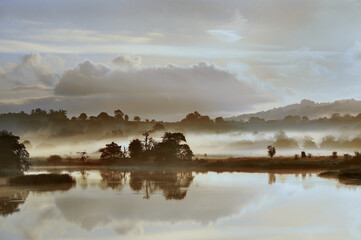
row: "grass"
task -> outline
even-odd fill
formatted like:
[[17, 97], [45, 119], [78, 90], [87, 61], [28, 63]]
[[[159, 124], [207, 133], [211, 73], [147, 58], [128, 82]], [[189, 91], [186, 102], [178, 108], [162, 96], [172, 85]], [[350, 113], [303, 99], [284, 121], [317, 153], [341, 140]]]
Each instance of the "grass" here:
[[14, 177], [9, 179], [9, 183], [13, 185], [38, 185], [59, 184], [73, 184], [75, 183], [75, 179], [68, 174], [39, 174], [35, 175], [26, 175]]

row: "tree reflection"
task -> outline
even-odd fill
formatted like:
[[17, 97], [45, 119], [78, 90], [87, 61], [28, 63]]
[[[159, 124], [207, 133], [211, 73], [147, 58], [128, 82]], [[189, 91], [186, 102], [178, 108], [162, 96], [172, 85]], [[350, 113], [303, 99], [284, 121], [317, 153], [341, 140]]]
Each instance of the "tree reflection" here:
[[268, 173], [268, 184], [271, 185], [275, 183], [276, 183], [276, 175], [273, 173]]
[[0, 215], [6, 217], [12, 214], [13, 213], [18, 212], [20, 211], [19, 206], [20, 205], [24, 203], [29, 194], [29, 191], [25, 190], [11, 190], [13, 191], [8, 190], [10, 191], [1, 192], [0, 197]]
[[162, 171], [136, 171], [130, 173], [129, 185], [133, 191], [139, 192], [143, 190], [144, 192], [144, 199], [149, 199], [152, 194], [156, 191], [159, 190], [163, 192], [163, 196], [168, 200], [179, 200], [184, 199], [187, 193], [187, 189], [191, 184], [194, 178], [191, 172], [184, 172]]
[[102, 178], [101, 187], [104, 188], [110, 188], [114, 190], [122, 190], [126, 183], [127, 179], [127, 174], [126, 172], [110, 170], [100, 170], [100, 174]]
[[69, 190], [76, 185], [72, 183], [67, 183], [63, 184], [57, 184], [37, 185], [31, 186], [31, 191], [27, 185], [26, 189], [20, 186], [5, 186], [0, 188], [0, 216], [6, 217], [16, 212], [19, 212], [20, 210], [19, 206], [25, 202], [29, 194], [32, 193], [41, 194], [47, 192], [59, 192], [57, 191], [64, 192]]

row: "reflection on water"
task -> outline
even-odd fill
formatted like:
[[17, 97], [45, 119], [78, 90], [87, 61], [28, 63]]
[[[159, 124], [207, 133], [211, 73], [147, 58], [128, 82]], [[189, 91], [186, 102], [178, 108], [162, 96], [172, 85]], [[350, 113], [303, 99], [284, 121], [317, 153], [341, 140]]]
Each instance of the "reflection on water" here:
[[15, 212], [17, 212], [21, 209], [19, 209], [19, 205], [24, 203], [29, 194], [29, 192], [25, 190], [15, 189], [3, 189], [0, 193], [0, 215], [5, 217]]
[[151, 194], [158, 190], [162, 190], [165, 199], [170, 200], [174, 199], [179, 200], [183, 199], [186, 195], [187, 189], [191, 184], [194, 178], [191, 172], [177, 172], [155, 171], [150, 171], [148, 172], [132, 172], [130, 175], [129, 185], [133, 191], [139, 192], [143, 190], [144, 192], [144, 199], [149, 199]]
[[0, 187], [0, 215], [5, 217], [14, 213], [20, 211], [19, 206], [25, 202], [30, 192], [37, 193], [60, 191], [67, 191], [73, 187], [73, 184], [55, 184], [57, 185], [52, 185], [32, 186], [31, 188], [27, 187], [26, 188], [19, 186], [8, 186]]
[[[128, 239], [285, 239], [361, 239], [361, 218], [360, 213], [361, 188], [355, 186], [351, 187], [340, 184], [337, 180], [317, 178], [317, 173], [296, 173], [281, 174], [276, 172], [270, 173], [198, 173], [187, 171], [155, 171], [133, 170], [129, 171], [107, 170], [73, 170], [55, 169], [60, 173], [69, 173], [77, 179], [77, 184], [72, 187], [57, 186], [42, 188], [31, 188], [11, 187], [4, 184], [0, 185], [0, 239], [117, 239], [121, 237]], [[54, 172], [48, 168], [47, 172]]]

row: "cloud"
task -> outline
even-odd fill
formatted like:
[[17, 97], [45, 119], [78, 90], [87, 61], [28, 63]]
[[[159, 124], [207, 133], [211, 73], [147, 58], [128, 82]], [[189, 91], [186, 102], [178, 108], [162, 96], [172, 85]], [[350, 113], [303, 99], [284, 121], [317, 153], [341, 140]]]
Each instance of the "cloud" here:
[[127, 55], [125, 56], [119, 56], [113, 59], [112, 62], [114, 64], [121, 67], [132, 68], [137, 66], [141, 64], [142, 60], [142, 58], [140, 57], [133, 57], [133, 58]]
[[41, 31], [35, 31], [31, 33], [26, 33], [20, 34], [20, 37], [26, 39], [52, 43], [89, 43], [120, 42], [143, 43], [149, 42], [157, 38], [161, 38], [163, 36], [159, 33], [155, 32], [148, 32], [144, 34], [137, 36], [133, 36], [126, 32], [117, 34], [110, 34], [102, 33], [98, 31], [87, 30], [83, 29], [68, 29], [45, 29]]
[[0, 81], [5, 83], [2, 87], [11, 86], [26, 85], [31, 84], [36, 85], [40, 84], [48, 86], [52, 85], [56, 71], [62, 66], [62, 62], [60, 58], [53, 56], [47, 56], [43, 57], [38, 54], [28, 54], [23, 56], [19, 64], [13, 64], [7, 69], [0, 74]]
[[241, 15], [239, 10], [237, 9], [235, 12], [234, 16], [234, 20], [229, 23], [225, 24], [224, 24], [216, 29], [207, 31], [208, 33], [222, 41], [230, 43], [235, 42], [242, 39], [241, 33], [245, 28], [245, 27], [247, 20]]
[[[117, 105], [132, 111], [140, 113], [184, 113], [192, 111], [196, 109], [202, 112], [212, 112], [223, 111], [227, 112], [240, 111], [247, 109], [258, 103], [262, 103], [273, 101], [272, 97], [266, 96], [254, 86], [244, 82], [237, 78], [234, 74], [210, 64], [200, 63], [186, 67], [172, 65], [124, 70], [122, 69], [112, 69], [101, 64], [96, 64], [89, 61], [85, 61], [74, 68], [64, 72], [55, 87], [55, 93], [59, 96], [70, 96], [76, 98], [86, 98], [88, 101], [100, 103], [102, 101], [112, 102], [114, 107]], [[120, 64], [131, 65], [136, 63], [141, 60], [135, 58], [123, 57], [117, 57], [112, 61]]]
[[30, 85], [26, 86], [23, 85], [16, 87], [10, 90], [13, 91], [45, 91], [52, 90], [52, 88], [47, 87], [43, 85]]
[[244, 37], [239, 36], [236, 32], [229, 30], [218, 29], [216, 30], [208, 30], [208, 34], [209, 33], [214, 36], [226, 42], [234, 42], [239, 40], [243, 38]]
[[360, 13], [361, 5], [358, 0], [340, 1], [336, 0], [306, 1], [292, 1], [276, 0], [271, 2], [266, 0], [254, 1], [244, 1], [226, 0], [221, 3], [217, 0], [195, 0], [191, 2], [156, 0], [150, 2], [146, 0], [122, 1], [108, 1], [100, 6], [97, 2], [92, 0], [87, 2], [86, 11], [80, 11], [84, 7], [82, 1], [76, 0], [69, 2], [50, 2], [42, 3], [42, 8], [35, 8], [32, 3], [24, 0], [17, 1], [3, 1], [0, 6], [3, 20], [0, 24], [1, 33], [9, 40], [17, 39], [33, 43], [58, 43], [57, 47], [61, 47], [64, 42], [72, 44], [80, 43], [119, 42], [145, 43], [149, 42], [170, 45], [206, 43], [212, 43], [215, 39], [206, 31], [213, 30], [231, 31], [244, 38], [241, 45], [248, 45], [277, 46], [290, 49], [306, 47], [311, 49], [334, 50], [343, 50], [346, 45], [350, 44], [357, 39], [361, 39], [361, 33], [357, 30], [361, 18]]

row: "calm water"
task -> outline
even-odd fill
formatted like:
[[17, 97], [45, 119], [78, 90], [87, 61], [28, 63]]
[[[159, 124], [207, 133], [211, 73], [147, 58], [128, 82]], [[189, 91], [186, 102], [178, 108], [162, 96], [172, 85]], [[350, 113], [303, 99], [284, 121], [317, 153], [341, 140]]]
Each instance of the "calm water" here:
[[[194, 172], [159, 171], [155, 172], [140, 171], [126, 172], [114, 170], [90, 170], [88, 171], [69, 171], [78, 180], [75, 186], [63, 186], [56, 189], [42, 188], [17, 188], [6, 186], [3, 179], [0, 188], [0, 239], [158, 239], [293, 239], [361, 239], [361, 187], [343, 185], [334, 180], [318, 178], [316, 173], [298, 174], [216, 173], [198, 174]], [[31, 173], [45, 172], [33, 170]]]

